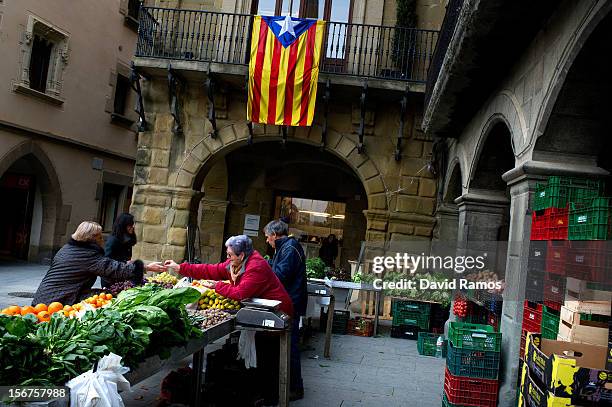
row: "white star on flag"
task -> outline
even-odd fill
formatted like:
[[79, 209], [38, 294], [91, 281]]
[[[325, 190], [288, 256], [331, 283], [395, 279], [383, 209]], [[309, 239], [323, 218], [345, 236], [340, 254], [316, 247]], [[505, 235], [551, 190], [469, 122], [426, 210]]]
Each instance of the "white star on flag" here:
[[291, 16], [287, 16], [281, 21], [275, 21], [275, 23], [282, 27], [279, 33], [279, 37], [288, 32], [288, 33], [292, 35], [292, 37], [295, 37], [294, 25]]

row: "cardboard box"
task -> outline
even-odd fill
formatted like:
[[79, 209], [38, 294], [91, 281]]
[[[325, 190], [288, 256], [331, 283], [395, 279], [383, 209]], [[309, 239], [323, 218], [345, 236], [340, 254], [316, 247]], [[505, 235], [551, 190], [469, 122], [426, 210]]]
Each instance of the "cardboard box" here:
[[521, 390], [519, 394], [519, 407], [573, 407], [578, 405], [573, 404], [571, 397], [558, 397], [543, 389], [530, 377], [528, 367], [524, 364], [522, 375], [522, 381]]
[[592, 321], [581, 321], [579, 312], [574, 311], [562, 305], [560, 313], [560, 318], [558, 335], [557, 339], [561, 341], [590, 344], [595, 345], [606, 346], [608, 342], [609, 328], [608, 323]]
[[594, 401], [605, 400], [612, 400], [612, 371], [606, 370], [607, 347], [577, 343], [557, 341], [542, 339], [540, 334], [527, 333], [527, 352], [526, 362], [530, 378], [542, 383], [543, 390], [556, 397], [566, 397], [579, 398], [588, 397]]

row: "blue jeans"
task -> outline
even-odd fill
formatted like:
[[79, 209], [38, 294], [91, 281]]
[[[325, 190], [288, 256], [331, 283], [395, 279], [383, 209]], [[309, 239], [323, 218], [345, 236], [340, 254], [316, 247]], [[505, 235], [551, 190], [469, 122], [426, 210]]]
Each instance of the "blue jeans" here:
[[290, 389], [293, 390], [303, 389], [303, 382], [301, 372], [301, 363], [299, 347], [299, 323], [300, 319], [298, 315], [298, 317], [292, 319], [291, 336], [290, 368]]

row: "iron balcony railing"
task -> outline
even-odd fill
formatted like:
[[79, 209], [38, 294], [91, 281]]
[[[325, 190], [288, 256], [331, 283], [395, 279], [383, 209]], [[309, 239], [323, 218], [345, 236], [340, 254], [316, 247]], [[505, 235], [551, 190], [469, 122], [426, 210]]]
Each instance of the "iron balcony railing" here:
[[441, 27], [440, 34], [429, 68], [429, 72], [427, 76], [427, 81], [425, 97], [425, 107], [429, 104], [430, 99], [432, 95], [433, 89], [438, 78], [444, 59], [447, 50], [455, 30], [457, 23], [463, 4], [464, 0], [450, 0], [447, 6], [445, 16]]
[[[436, 45], [438, 31], [430, 30], [332, 22], [327, 22], [324, 38], [324, 52], [320, 66], [320, 72], [371, 78], [380, 78], [421, 83], [425, 83], [428, 69]], [[148, 7], [142, 7], [139, 17], [139, 32], [136, 57], [210, 62], [239, 65], [249, 65], [250, 35], [254, 15]]]

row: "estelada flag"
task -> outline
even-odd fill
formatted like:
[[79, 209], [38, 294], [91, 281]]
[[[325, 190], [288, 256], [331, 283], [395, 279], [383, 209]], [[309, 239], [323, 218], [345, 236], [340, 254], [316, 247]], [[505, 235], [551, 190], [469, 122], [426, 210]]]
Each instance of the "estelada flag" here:
[[290, 17], [256, 16], [253, 23], [249, 69], [247, 120], [259, 123], [296, 126], [311, 126], [314, 115], [322, 41], [325, 21]]

